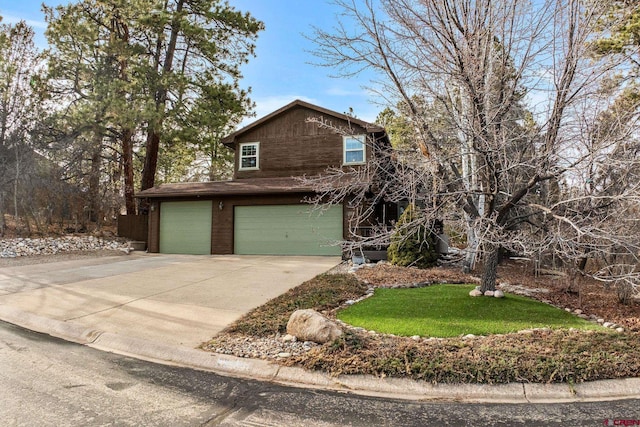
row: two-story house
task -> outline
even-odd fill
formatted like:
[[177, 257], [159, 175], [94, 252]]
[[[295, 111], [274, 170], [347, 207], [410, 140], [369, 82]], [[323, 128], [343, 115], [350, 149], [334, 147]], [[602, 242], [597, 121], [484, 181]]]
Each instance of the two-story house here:
[[[329, 167], [340, 168], [358, 167], [365, 164], [371, 155], [371, 146], [365, 143], [368, 135], [389, 143], [384, 128], [298, 100], [225, 137], [221, 142], [236, 153], [233, 179], [229, 181], [165, 184], [138, 193], [137, 197], [147, 198], [150, 202], [148, 248], [150, 252], [204, 254], [338, 255], [342, 253], [339, 242], [346, 238], [351, 209], [344, 205], [333, 205], [321, 211], [311, 212], [311, 206], [303, 200], [315, 193], [311, 187], [302, 183], [299, 177], [323, 174]], [[307, 120], [319, 117], [331, 122], [334, 126], [355, 129], [348, 137], [332, 130]]]

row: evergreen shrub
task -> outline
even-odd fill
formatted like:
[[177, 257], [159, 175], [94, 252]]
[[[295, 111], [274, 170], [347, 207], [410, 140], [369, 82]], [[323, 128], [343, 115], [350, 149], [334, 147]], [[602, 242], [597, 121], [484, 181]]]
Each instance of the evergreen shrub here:
[[403, 266], [414, 266], [420, 268], [429, 268], [435, 266], [439, 256], [436, 250], [436, 237], [431, 230], [422, 224], [416, 227], [408, 227], [406, 226], [415, 220], [416, 209], [413, 205], [408, 206], [399, 219], [396, 225], [396, 230], [391, 238], [391, 243], [387, 251], [388, 260], [394, 265]]

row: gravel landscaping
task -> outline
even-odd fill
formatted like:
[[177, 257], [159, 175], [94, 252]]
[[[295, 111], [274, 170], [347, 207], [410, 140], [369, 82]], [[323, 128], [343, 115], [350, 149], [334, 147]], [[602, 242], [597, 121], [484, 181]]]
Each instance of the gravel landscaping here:
[[40, 238], [22, 238], [0, 239], [0, 267], [31, 265], [93, 257], [126, 255], [128, 246], [127, 240], [120, 238], [103, 238], [92, 236], [75, 236], [71, 236]]
[[4, 239], [0, 240], [0, 258], [13, 258], [25, 256], [44, 255], [51, 255], [63, 252], [86, 251], [111, 250], [116, 250], [127, 247], [125, 239], [118, 238], [108, 239], [92, 236], [65, 236], [63, 237], [31, 238], [24, 238]]
[[246, 358], [265, 359], [269, 360], [278, 359], [283, 359], [303, 354], [320, 345], [309, 341], [301, 342], [290, 336], [278, 334], [272, 337], [255, 337], [225, 334], [203, 345], [202, 349], [212, 352]]

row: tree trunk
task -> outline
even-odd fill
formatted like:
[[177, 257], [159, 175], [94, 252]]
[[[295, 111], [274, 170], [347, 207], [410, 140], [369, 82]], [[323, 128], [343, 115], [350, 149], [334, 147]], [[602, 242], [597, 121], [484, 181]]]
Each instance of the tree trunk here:
[[136, 215], [136, 205], [134, 197], [134, 181], [133, 158], [133, 146], [132, 137], [133, 131], [130, 129], [124, 129], [122, 137], [123, 162], [124, 176], [124, 190], [126, 211], [127, 215]]
[[0, 191], [0, 237], [3, 237], [5, 233], [6, 229], [5, 215], [4, 200], [4, 192]]
[[159, 131], [155, 130], [156, 129], [151, 125], [147, 135], [146, 146], [145, 160], [142, 177], [141, 189], [145, 190], [153, 187], [155, 183], [155, 176], [156, 172], [160, 139]]
[[18, 198], [18, 191], [19, 181], [21, 169], [20, 160], [18, 152], [18, 148], [14, 145], [15, 157], [15, 174], [13, 182], [13, 202], [14, 214], [16, 225], [19, 223]]
[[101, 135], [96, 131], [94, 139], [93, 151], [91, 157], [91, 165], [89, 179], [89, 188], [88, 219], [92, 222], [97, 222], [100, 209], [100, 195], [99, 188], [100, 184], [101, 158]]
[[476, 260], [479, 244], [479, 240], [476, 234], [476, 231], [468, 218], [467, 223], [467, 242], [466, 255], [464, 263], [464, 272], [467, 273], [471, 272], [475, 267]]
[[497, 276], [497, 270], [499, 259], [500, 248], [499, 246], [487, 244], [486, 246], [487, 250], [487, 256], [484, 263], [484, 269], [482, 277], [481, 288], [481, 292], [491, 291], [495, 291], [496, 282]]
[[[124, 190], [126, 213], [128, 215], [136, 215], [136, 205], [134, 197], [134, 181], [133, 158], [133, 139], [134, 130], [129, 126], [123, 125], [121, 140], [122, 154], [122, 169], [124, 173]], [[130, 45], [130, 36], [128, 24], [122, 18], [118, 12], [112, 17], [111, 26], [111, 32], [114, 34], [126, 45]], [[129, 82], [128, 63], [127, 57], [123, 56], [119, 61], [119, 79], [123, 82]], [[126, 99], [126, 93], [122, 90], [121, 95]]]
[[[155, 98], [157, 119], [149, 124], [146, 145], [145, 162], [143, 172], [141, 188], [143, 190], [154, 187], [156, 173], [161, 131], [165, 116], [165, 110], [168, 94], [166, 83], [162, 82], [156, 91]], [[178, 0], [171, 25], [171, 32], [165, 55], [163, 66], [161, 72], [162, 76], [168, 75], [172, 69], [180, 27], [181, 16], [184, 4], [184, 0]]]

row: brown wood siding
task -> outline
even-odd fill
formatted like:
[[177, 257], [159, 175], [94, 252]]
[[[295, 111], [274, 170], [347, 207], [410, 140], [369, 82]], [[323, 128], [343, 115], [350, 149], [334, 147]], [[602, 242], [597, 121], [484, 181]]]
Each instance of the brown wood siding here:
[[[318, 174], [325, 171], [329, 167], [341, 167], [343, 159], [343, 145], [342, 136], [329, 129], [321, 128], [316, 124], [305, 122], [308, 117], [317, 117], [320, 113], [303, 107], [297, 107], [240, 136], [236, 141], [236, 147], [243, 142], [260, 142], [259, 163], [260, 170], [238, 171], [239, 159], [239, 150], [236, 148], [234, 179], [284, 177]], [[334, 125], [346, 127], [348, 123], [334, 117], [330, 118]], [[356, 126], [356, 134], [366, 134], [365, 130]]]
[[160, 212], [159, 208], [160, 204], [156, 201], [151, 201], [151, 208], [148, 215], [149, 219], [148, 236], [147, 244], [147, 248], [150, 253], [159, 253], [159, 242], [160, 220]]
[[148, 225], [149, 223], [147, 215], [119, 215], [117, 222], [117, 236], [127, 238], [136, 241], [142, 241], [146, 242], [148, 238]]
[[[222, 198], [218, 197], [213, 199], [213, 211], [212, 234], [212, 254], [233, 254], [233, 202], [231, 198]], [[220, 203], [222, 203], [222, 209], [220, 209]]]

